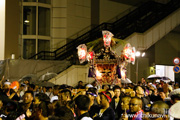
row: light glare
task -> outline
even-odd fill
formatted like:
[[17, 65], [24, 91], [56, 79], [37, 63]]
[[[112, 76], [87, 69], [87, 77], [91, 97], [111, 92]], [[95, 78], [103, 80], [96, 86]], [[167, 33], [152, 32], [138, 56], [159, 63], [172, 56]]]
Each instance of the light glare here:
[[142, 55], [143, 58], [145, 56], [145, 52], [143, 52]]
[[138, 50], [136, 53], [137, 58], [138, 57], [140, 56], [140, 52]]

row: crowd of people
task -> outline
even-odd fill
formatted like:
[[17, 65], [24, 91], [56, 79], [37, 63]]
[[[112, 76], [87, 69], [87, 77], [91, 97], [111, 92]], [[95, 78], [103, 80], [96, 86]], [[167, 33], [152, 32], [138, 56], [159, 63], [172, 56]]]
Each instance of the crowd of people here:
[[172, 82], [167, 83], [161, 80], [158, 84], [156, 81], [148, 82], [143, 78], [138, 84], [130, 84], [108, 85], [104, 85], [100, 90], [95, 80], [92, 84], [83, 85], [83, 81], [79, 81], [76, 87], [65, 85], [56, 85], [52, 87], [44, 86], [40, 86], [33, 84], [28, 81], [24, 81], [23, 83], [14, 83], [7, 81], [1, 82], [0, 93], [0, 120], [170, 120], [176, 120], [180, 119], [178, 115], [178, 109], [180, 109], [180, 89], [178, 83]]

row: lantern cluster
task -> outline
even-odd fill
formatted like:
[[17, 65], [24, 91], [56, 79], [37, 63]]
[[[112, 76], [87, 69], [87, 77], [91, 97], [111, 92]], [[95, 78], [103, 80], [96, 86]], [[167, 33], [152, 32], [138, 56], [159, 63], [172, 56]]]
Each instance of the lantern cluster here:
[[111, 32], [107, 31], [102, 31], [104, 44], [104, 47], [110, 47], [111, 43], [111, 39], [113, 35]]
[[124, 48], [123, 51], [123, 53], [122, 53], [124, 57], [126, 62], [134, 64], [135, 62], [135, 54], [136, 52], [135, 47], [130, 47], [132, 46], [128, 43], [127, 43]]
[[77, 47], [78, 51], [78, 55], [80, 63], [87, 61], [91, 64], [90, 65], [88, 77], [93, 77], [101, 84], [112, 84], [116, 83], [113, 81], [125, 80], [126, 78], [126, 70], [128, 63], [130, 63], [134, 64], [135, 62], [135, 54], [136, 52], [135, 47], [131, 47], [131, 46], [129, 43], [125, 45], [125, 46], [122, 51], [122, 54], [119, 56], [114, 52], [111, 50], [111, 39], [113, 36], [114, 35], [110, 32], [106, 30], [104, 31], [102, 31], [104, 47], [101, 51], [100, 53], [95, 54], [94, 51], [87, 50], [87, 46], [84, 44], [82, 44]]
[[87, 61], [91, 61], [93, 59], [94, 53], [93, 51], [87, 52], [87, 46], [84, 44], [82, 44], [77, 47], [78, 51], [78, 56], [80, 63], [82, 63], [86, 61], [87, 59]]

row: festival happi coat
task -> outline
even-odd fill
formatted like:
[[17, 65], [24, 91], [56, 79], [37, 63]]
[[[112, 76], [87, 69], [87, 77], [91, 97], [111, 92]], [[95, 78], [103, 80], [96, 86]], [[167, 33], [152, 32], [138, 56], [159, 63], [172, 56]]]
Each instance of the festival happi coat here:
[[88, 61], [89, 65], [89, 72], [88, 77], [94, 77], [96, 81], [102, 85], [106, 84], [110, 85], [115, 84], [120, 84], [121, 82], [121, 80], [125, 80], [126, 78], [126, 68], [129, 62], [130, 63], [135, 64], [135, 47], [130, 47], [132, 46], [128, 43], [123, 47], [125, 48], [121, 51], [121, 55], [119, 56], [112, 50], [111, 45], [113, 34], [110, 32], [106, 30], [104, 31], [102, 31], [103, 37], [104, 46], [99, 53], [95, 53], [92, 49], [87, 50], [87, 46], [84, 44], [82, 44], [77, 47], [78, 51], [79, 62], [82, 64], [83, 63], [86, 61]]

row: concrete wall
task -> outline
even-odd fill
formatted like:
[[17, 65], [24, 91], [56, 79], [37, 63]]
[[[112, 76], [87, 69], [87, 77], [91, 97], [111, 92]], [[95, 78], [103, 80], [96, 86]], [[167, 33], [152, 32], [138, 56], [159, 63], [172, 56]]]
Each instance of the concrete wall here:
[[176, 57], [180, 57], [180, 46], [179, 48], [180, 44], [180, 33], [172, 32], [169, 33], [169, 34], [164, 37], [159, 41], [155, 44], [155, 63], [161, 65], [174, 65], [173, 63], [173, 59]]
[[[91, 0], [68, 0], [68, 5], [67, 16], [68, 14], [67, 19], [67, 37], [70, 37], [78, 32], [91, 25]], [[73, 37], [71, 38], [77, 38], [75, 37], [77, 36]]]
[[80, 82], [80, 80], [83, 81], [85, 83], [93, 82], [92, 81], [92, 79], [88, 79], [88, 69], [89, 69], [88, 65], [84, 66], [78, 65], [74, 65], [72, 66], [66, 70], [64, 71], [54, 78], [49, 81], [52, 82], [56, 84], [66, 84], [74, 86], [76, 86], [79, 80]]
[[85, 28], [91, 25], [91, 0], [53, 0], [52, 3], [52, 26], [51, 30], [52, 34], [52, 42], [51, 46], [52, 50], [54, 50], [62, 46], [67, 43], [67, 38], [72, 37], [70, 38], [75, 38], [78, 36], [71, 37], [75, 34]]
[[107, 22], [109, 20], [113, 18], [119, 14], [124, 12], [128, 9], [132, 7], [131, 5], [124, 4], [117, 2], [116, 2], [109, 0], [100, 0], [100, 10], [99, 23]]
[[5, 45], [4, 47], [5, 43], [5, 10], [6, 6], [5, 8], [6, 2], [6, 0], [0, 0], [0, 29], [1, 27], [0, 32], [0, 60], [4, 60], [4, 55], [5, 47], [4, 49]]
[[[141, 58], [136, 58], [136, 62], [133, 66], [133, 64], [129, 64], [127, 68], [127, 78], [128, 78], [134, 83], [136, 83], [136, 78], [137, 80], [137, 84], [139, 80], [140, 82], [141, 80], [141, 78], [144, 77], [146, 78], [149, 74], [149, 58], [145, 57]], [[138, 76], [136, 76], [137, 74], [135, 73], [138, 73]], [[138, 60], [138, 65], [137, 63]]]
[[8, 59], [6, 58], [11, 58], [11, 55], [14, 54], [18, 59], [19, 53], [18, 48], [19, 32], [19, 26], [20, 28], [19, 19], [20, 17], [19, 16], [20, 12], [19, 14], [19, 0], [6, 0], [6, 16], [5, 33], [5, 58]]
[[54, 50], [59, 47], [65, 44], [66, 44], [67, 30], [67, 0], [52, 0], [52, 10], [51, 19], [52, 25], [51, 30], [52, 40], [51, 45], [51, 49]]
[[0, 60], [9, 59], [10, 59], [12, 54], [16, 54], [15, 55], [17, 58], [19, 55], [18, 49], [19, 31], [19, 26], [20, 28], [19, 21], [19, 0], [1, 0], [0, 3]]

